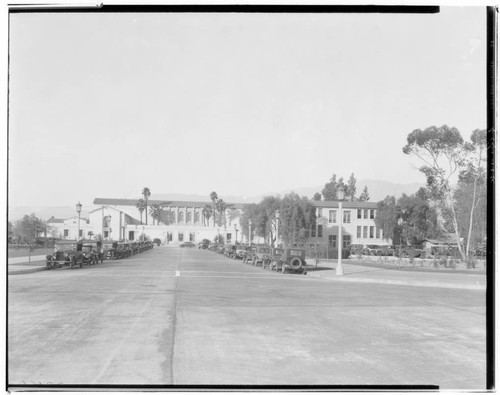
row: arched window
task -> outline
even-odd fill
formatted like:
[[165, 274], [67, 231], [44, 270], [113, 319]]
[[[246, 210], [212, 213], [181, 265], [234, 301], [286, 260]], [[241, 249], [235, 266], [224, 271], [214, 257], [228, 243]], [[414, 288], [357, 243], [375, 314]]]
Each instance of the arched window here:
[[200, 221], [200, 214], [199, 212], [195, 212], [194, 218], [194, 222], [197, 223], [201, 222]]
[[178, 215], [178, 220], [179, 224], [180, 222], [184, 222], [184, 214], [183, 212], [179, 212]]
[[170, 212], [170, 223], [172, 224], [176, 222], [176, 219], [175, 212]]
[[192, 214], [191, 212], [187, 212], [186, 218], [186, 222], [188, 223], [192, 222]]

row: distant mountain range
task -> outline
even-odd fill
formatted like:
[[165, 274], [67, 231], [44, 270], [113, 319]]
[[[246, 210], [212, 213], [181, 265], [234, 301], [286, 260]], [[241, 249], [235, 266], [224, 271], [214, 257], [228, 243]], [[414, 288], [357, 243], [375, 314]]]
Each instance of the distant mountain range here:
[[[401, 184], [377, 180], [358, 180], [356, 184], [357, 188], [357, 195], [361, 194], [364, 187], [367, 186], [370, 197], [370, 201], [377, 202], [389, 195], [399, 197], [402, 193], [409, 194], [415, 193], [418, 189], [425, 185], [419, 183]], [[76, 215], [74, 206], [42, 207], [27, 207], [29, 206], [17, 207], [9, 207], [9, 220], [14, 221], [21, 218], [26, 214], [34, 213], [39, 218], [46, 220], [52, 217], [57, 218], [70, 218]], [[264, 194], [244, 197], [245, 196], [221, 196], [226, 202], [237, 203], [258, 203], [264, 196], [275, 195], [284, 195], [292, 191], [300, 195], [310, 198], [318, 191], [320, 194], [325, 184], [314, 187], [303, 187]], [[168, 193], [166, 194], [152, 194], [151, 199], [154, 200], [177, 201], [209, 201], [209, 194], [203, 195], [175, 193]], [[88, 211], [82, 209], [81, 218], [88, 218]]]

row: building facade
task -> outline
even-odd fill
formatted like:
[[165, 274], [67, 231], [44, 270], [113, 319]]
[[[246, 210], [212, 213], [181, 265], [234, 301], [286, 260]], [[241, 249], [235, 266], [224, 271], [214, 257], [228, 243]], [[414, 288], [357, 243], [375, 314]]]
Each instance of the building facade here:
[[[347, 248], [352, 244], [361, 244], [392, 245], [392, 240], [384, 235], [381, 229], [376, 226], [375, 221], [377, 213], [377, 203], [371, 202], [360, 202], [342, 201], [342, 214], [340, 211], [339, 202], [335, 201], [311, 201], [316, 207], [317, 223], [316, 227], [311, 230], [311, 236], [309, 240], [309, 244], [315, 244], [328, 245], [335, 248], [342, 243], [343, 248]], [[342, 226], [342, 241], [339, 240], [339, 226]]]
[[[211, 207], [212, 202], [176, 201], [169, 202], [149, 200], [147, 214], [146, 210], [140, 211], [137, 206], [138, 199], [119, 199], [97, 198], [93, 201], [95, 208], [89, 212], [89, 219], [80, 219], [80, 238], [92, 235], [101, 235], [106, 240], [115, 240], [132, 241], [140, 239], [143, 235], [153, 239], [157, 238], [166, 244], [176, 244], [188, 241], [196, 243], [204, 239], [214, 240], [219, 234], [228, 243], [240, 242], [248, 243], [247, 237], [243, 235], [242, 227], [239, 220], [246, 204], [230, 204], [231, 210], [226, 210], [226, 218], [221, 221], [219, 225], [213, 221], [213, 217], [206, 218], [205, 214], [206, 206]], [[310, 201], [316, 207], [317, 223], [311, 231], [311, 236], [307, 242], [310, 246], [318, 244], [335, 248], [341, 243], [345, 248], [353, 244], [366, 244], [389, 245], [393, 242], [383, 234], [382, 229], [376, 227], [377, 203], [343, 201], [341, 214], [338, 201]], [[75, 217], [63, 220], [50, 219], [48, 224], [61, 239], [76, 239], [78, 230], [78, 218]], [[162, 218], [153, 216], [150, 209], [155, 204], [162, 205]], [[342, 240], [339, 240], [339, 226], [342, 226]], [[252, 242], [264, 242], [260, 238], [254, 237]]]
[[47, 222], [47, 236], [60, 239], [76, 240], [82, 238], [92, 236], [88, 233], [93, 231], [93, 226], [91, 226], [89, 220], [85, 218], [80, 218], [80, 221], [78, 221], [78, 216], [65, 219], [58, 219], [51, 217]]

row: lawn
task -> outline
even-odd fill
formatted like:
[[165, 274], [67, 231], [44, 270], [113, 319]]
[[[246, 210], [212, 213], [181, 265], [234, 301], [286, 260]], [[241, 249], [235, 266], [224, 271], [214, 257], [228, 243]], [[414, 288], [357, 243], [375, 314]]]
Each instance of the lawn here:
[[53, 252], [55, 250], [52, 248], [37, 248], [31, 251], [31, 254], [28, 248], [8, 248], [8, 258], [11, 258], [27, 256], [46, 255]]

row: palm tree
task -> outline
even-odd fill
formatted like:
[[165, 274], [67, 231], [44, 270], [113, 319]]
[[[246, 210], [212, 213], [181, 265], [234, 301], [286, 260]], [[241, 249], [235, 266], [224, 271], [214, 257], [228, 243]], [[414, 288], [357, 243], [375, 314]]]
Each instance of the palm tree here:
[[142, 196], [143, 194], [145, 202], [146, 220], [146, 226], [148, 223], [148, 219], [147, 212], [148, 214], [147, 207], [148, 200], [151, 195], [150, 189], [148, 187], [144, 187], [142, 191]]
[[139, 199], [136, 205], [140, 213], [140, 218], [141, 224], [142, 226], [142, 215], [146, 207], [146, 203], [144, 199]]
[[215, 228], [216, 214], [215, 216], [216, 210], [216, 205], [218, 200], [218, 196], [216, 192], [214, 191], [210, 193], [210, 198], [212, 202], [212, 211], [214, 219], [214, 226]]
[[205, 224], [205, 219], [206, 221], [206, 226], [209, 226], [209, 222], [210, 218], [212, 215], [212, 208], [211, 206], [207, 204], [203, 209], [202, 211], [203, 221], [204, 226]]
[[155, 223], [159, 224], [161, 218], [162, 212], [163, 214], [163, 209], [159, 204], [155, 203], [150, 206], [150, 214], [153, 219], [153, 226]]

